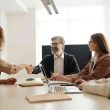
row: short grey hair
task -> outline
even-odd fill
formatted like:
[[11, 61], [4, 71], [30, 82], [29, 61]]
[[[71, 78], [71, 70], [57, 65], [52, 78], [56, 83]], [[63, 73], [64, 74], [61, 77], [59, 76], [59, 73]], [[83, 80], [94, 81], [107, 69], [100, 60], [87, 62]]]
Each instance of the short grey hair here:
[[61, 36], [55, 36], [51, 38], [51, 41], [58, 39], [59, 43], [65, 44], [65, 41], [63, 37]]

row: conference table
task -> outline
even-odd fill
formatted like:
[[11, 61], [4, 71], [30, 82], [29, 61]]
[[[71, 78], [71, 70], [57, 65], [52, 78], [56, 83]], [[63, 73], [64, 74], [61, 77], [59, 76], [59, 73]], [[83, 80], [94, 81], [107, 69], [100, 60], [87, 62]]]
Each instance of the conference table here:
[[25, 97], [29, 95], [33, 95], [44, 94], [48, 92], [47, 86], [41, 86], [25, 87], [21, 87], [17, 84], [15, 85], [0, 85], [0, 110], [110, 110], [110, 100], [108, 98], [101, 96], [85, 93], [72, 94], [68, 94], [72, 99], [73, 100], [59, 101], [47, 102], [33, 103], [29, 103], [27, 99]]

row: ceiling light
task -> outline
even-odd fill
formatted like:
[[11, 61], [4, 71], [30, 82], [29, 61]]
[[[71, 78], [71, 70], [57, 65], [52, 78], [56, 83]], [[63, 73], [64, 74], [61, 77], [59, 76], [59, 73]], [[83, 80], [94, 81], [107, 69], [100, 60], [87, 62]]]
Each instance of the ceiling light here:
[[58, 11], [56, 7], [54, 2], [52, 1], [54, 0], [41, 0], [48, 13], [51, 15], [52, 14], [51, 10], [51, 6], [52, 7], [56, 15], [57, 13], [58, 15]]

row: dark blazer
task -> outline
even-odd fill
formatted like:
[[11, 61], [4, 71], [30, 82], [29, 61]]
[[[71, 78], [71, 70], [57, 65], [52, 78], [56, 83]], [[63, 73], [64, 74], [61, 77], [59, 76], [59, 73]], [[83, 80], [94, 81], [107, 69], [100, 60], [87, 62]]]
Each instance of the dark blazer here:
[[[74, 56], [67, 53], [64, 53], [64, 75], [74, 74], [75, 73], [79, 72], [79, 67], [75, 57]], [[42, 64], [46, 73], [48, 78], [51, 77], [51, 71], [53, 74], [54, 70], [54, 55], [46, 55], [40, 63]], [[37, 74], [37, 73], [41, 72], [38, 64], [37, 66], [35, 66], [33, 70], [33, 74]]]

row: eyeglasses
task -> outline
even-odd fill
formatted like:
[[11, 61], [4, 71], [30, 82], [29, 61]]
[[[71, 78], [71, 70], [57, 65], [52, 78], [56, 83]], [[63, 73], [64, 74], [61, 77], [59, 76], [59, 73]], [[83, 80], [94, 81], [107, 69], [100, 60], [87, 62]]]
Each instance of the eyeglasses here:
[[62, 43], [50, 43], [51, 46], [55, 45], [53, 46], [57, 46]]

